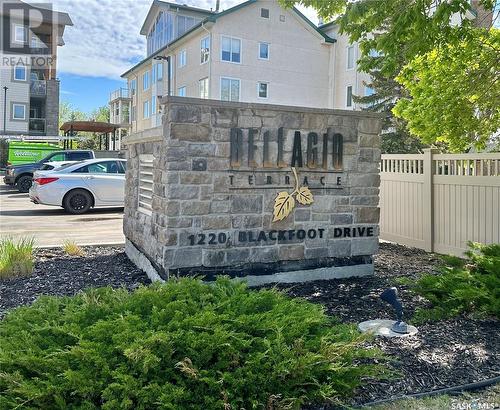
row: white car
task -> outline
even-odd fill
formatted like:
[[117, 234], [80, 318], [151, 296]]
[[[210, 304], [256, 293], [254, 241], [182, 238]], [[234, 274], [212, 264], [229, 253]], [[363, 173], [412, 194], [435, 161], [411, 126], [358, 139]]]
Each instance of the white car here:
[[92, 159], [62, 166], [56, 169], [47, 171], [36, 171], [33, 178], [33, 184], [29, 192], [30, 201], [38, 204], [61, 206], [68, 212], [74, 214], [82, 214], [86, 212], [92, 207], [124, 207], [124, 199], [126, 160], [112, 158], [108, 159]]

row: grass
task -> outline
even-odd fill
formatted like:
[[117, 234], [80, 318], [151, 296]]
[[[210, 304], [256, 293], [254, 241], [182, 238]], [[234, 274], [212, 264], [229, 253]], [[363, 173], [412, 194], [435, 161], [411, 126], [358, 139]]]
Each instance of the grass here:
[[33, 253], [34, 249], [34, 238], [21, 238], [16, 241], [11, 238], [5, 238], [0, 240], [0, 279], [30, 275], [33, 271], [34, 265], [34, 257]]
[[84, 252], [81, 247], [74, 242], [74, 241], [67, 240], [63, 242], [63, 249], [65, 253], [71, 256], [83, 256]]

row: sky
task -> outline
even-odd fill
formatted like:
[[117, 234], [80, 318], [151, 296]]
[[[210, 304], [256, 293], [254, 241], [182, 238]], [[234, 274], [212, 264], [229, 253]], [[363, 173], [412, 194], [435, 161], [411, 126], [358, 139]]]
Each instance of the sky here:
[[[125, 85], [125, 81], [119, 76], [145, 57], [146, 51], [145, 38], [139, 32], [151, 4], [153, 0], [52, 0], [53, 9], [69, 13], [74, 25], [66, 28], [64, 35], [65, 45], [58, 48], [58, 76], [60, 80], [60, 100], [68, 102], [75, 108], [88, 113], [94, 109], [107, 104], [111, 92]], [[215, 8], [216, 0], [171, 0], [169, 1], [207, 9]], [[242, 0], [221, 0], [221, 11], [244, 1]], [[300, 10], [316, 24], [317, 20], [314, 10], [301, 8]]]

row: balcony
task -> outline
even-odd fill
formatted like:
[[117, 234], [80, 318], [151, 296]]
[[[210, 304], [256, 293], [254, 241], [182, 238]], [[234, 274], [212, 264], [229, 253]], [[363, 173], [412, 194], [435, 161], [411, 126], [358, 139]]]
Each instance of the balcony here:
[[42, 97], [46, 95], [47, 86], [45, 80], [41, 80], [31, 79], [30, 84], [30, 92], [31, 96], [42, 96]]
[[110, 101], [111, 101], [122, 98], [131, 98], [131, 96], [129, 90], [126, 88], [121, 88], [117, 90], [116, 90], [110, 94]]
[[29, 121], [29, 131], [30, 133], [43, 134], [46, 132], [46, 119], [44, 118], [30, 118]]

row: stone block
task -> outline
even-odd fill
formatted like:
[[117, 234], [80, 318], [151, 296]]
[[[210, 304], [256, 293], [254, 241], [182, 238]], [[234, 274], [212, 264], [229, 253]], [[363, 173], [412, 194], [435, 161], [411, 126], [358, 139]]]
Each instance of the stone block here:
[[200, 191], [199, 187], [190, 185], [173, 185], [168, 187], [167, 191], [167, 195], [169, 199], [175, 199], [186, 200], [197, 199], [199, 195], [199, 191]]
[[186, 172], [180, 174], [180, 184], [192, 185], [207, 184], [212, 184], [213, 174], [209, 173], [193, 171], [194, 172]]
[[371, 134], [379, 135], [381, 131], [382, 124], [380, 120], [377, 118], [372, 118], [361, 118], [358, 123], [358, 130], [360, 133]]
[[187, 216], [194, 215], [208, 215], [210, 208], [210, 201], [199, 202], [201, 201], [186, 201], [182, 203], [181, 210], [181, 215]]
[[342, 258], [351, 256], [351, 240], [328, 240], [328, 257], [335, 257]]
[[353, 220], [353, 218], [352, 214], [346, 213], [342, 213], [344, 214], [335, 214], [331, 215], [331, 224], [334, 225], [347, 225], [352, 224]]
[[170, 134], [171, 138], [180, 140], [181, 141], [188, 141], [201, 142], [205, 141], [208, 142], [211, 140], [210, 133], [210, 127], [206, 125], [200, 124], [188, 124], [172, 123], [170, 130]]
[[214, 214], [221, 213], [226, 213], [230, 212], [231, 202], [226, 200], [218, 201], [212, 200], [210, 206], [210, 213]]
[[244, 229], [257, 228], [262, 227], [263, 219], [261, 215], [236, 215], [232, 217], [232, 227], [238, 229]]
[[294, 214], [295, 222], [301, 222], [310, 221], [311, 219], [311, 210], [309, 209], [296, 209]]
[[225, 251], [221, 249], [204, 249], [202, 253], [203, 262], [203, 266], [210, 267], [215, 267], [224, 266], [225, 262]]
[[193, 267], [198, 267], [202, 265], [202, 248], [198, 247], [194, 247], [192, 248], [182, 248], [175, 250], [170, 268]]
[[203, 143], [199, 143], [195, 144], [189, 144], [187, 148], [187, 153], [192, 156], [202, 156], [207, 157], [214, 156], [216, 151], [216, 146], [215, 144]]
[[202, 228], [208, 230], [226, 229], [231, 228], [231, 216], [227, 215], [221, 216], [213, 215], [209, 215], [202, 218]]
[[279, 259], [282, 260], [300, 260], [304, 259], [305, 254], [305, 250], [304, 245], [297, 244], [299, 245], [284, 245], [279, 247]]
[[232, 200], [231, 213], [243, 214], [242, 213], [262, 213], [262, 195], [233, 195]]
[[326, 247], [310, 248], [306, 248], [305, 251], [305, 258], [308, 259], [314, 259], [325, 258], [329, 256], [329, 249], [325, 246]]
[[352, 239], [351, 246], [351, 252], [353, 256], [362, 255], [371, 255], [375, 254], [378, 250], [379, 243], [377, 236], [372, 238], [362, 238]]
[[355, 218], [354, 223], [371, 223], [375, 224], [379, 222], [380, 212], [380, 208], [376, 207], [359, 207], [355, 209]]
[[246, 248], [231, 248], [233, 249], [228, 249], [226, 252], [226, 265], [230, 266], [234, 264], [241, 264], [243, 260], [244, 261], [248, 261], [250, 257], [250, 249]]

